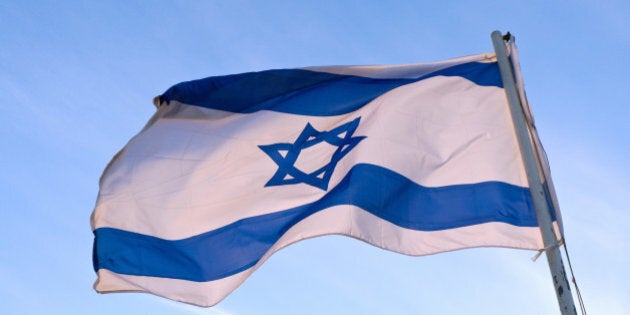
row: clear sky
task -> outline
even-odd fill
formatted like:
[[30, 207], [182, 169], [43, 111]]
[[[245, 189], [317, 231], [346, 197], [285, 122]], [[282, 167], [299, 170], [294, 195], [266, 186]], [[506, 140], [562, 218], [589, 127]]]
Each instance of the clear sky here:
[[471, 249], [425, 257], [410, 257], [389, 252], [346, 237], [332, 236], [303, 241], [275, 254], [239, 288], [216, 307], [203, 309], [144, 294], [97, 294], [91, 289], [95, 278], [91, 258], [93, 236], [88, 221], [97, 196], [99, 176], [110, 159], [141, 128], [155, 110], [150, 100], [175, 83], [210, 76], [266, 69], [338, 64], [389, 64], [426, 62], [492, 51], [490, 33], [496, 29], [516, 34], [527, 93], [549, 158], [564, 218], [566, 235], [574, 267], [590, 314], [627, 314], [630, 307], [630, 208], [626, 199], [630, 185], [630, 108], [628, 101], [630, 62], [630, 2], [623, 0], [599, 1], [134, 1], [18, 1], [0, 0], [0, 314], [538, 314], [557, 314], [557, 306], [545, 258], [531, 262], [534, 252], [508, 249]]

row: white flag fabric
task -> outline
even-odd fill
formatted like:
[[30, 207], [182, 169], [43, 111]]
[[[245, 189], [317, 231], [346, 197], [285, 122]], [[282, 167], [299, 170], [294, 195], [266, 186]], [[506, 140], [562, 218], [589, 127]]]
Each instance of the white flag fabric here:
[[303, 239], [330, 234], [348, 235], [385, 249], [410, 255], [423, 255], [472, 247], [493, 246], [538, 250], [543, 247], [510, 114], [494, 54], [483, 54], [433, 63], [389, 66], [338, 66], [264, 71], [208, 78], [176, 84], [158, 98], [159, 107], [144, 129], [113, 158], [101, 178], [99, 195], [91, 221], [95, 237], [93, 261], [98, 277], [94, 287], [98, 292], [141, 291], [200, 306], [213, 306], [235, 289], [275, 251]]

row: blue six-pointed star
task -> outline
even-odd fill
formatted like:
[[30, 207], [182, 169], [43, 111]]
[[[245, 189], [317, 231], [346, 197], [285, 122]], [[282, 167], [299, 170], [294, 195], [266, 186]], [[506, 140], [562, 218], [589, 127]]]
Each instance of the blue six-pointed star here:
[[[303, 183], [319, 188], [326, 191], [331, 177], [338, 162], [356, 146], [361, 141], [367, 137], [363, 136], [352, 137], [359, 124], [360, 116], [352, 121], [337, 127], [329, 131], [317, 131], [309, 122], [294, 143], [279, 143], [268, 145], [260, 145], [259, 147], [278, 165], [278, 169], [265, 186], [276, 186]], [[331, 157], [329, 162], [311, 173], [306, 173], [295, 167], [295, 163], [303, 149], [308, 148], [323, 142], [337, 147]], [[287, 152], [284, 155], [280, 152]]]

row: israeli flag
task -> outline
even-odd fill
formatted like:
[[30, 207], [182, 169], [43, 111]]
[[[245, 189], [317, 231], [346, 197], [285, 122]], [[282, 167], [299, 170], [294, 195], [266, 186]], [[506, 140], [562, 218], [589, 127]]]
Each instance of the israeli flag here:
[[207, 78], [174, 85], [157, 99], [158, 109], [145, 128], [112, 159], [101, 178], [99, 195], [91, 221], [94, 237], [94, 267], [99, 277], [94, 286], [98, 292], [141, 291], [201, 306], [213, 306], [235, 289], [273, 253], [299, 240], [330, 234], [349, 235], [385, 249], [410, 255], [424, 255], [472, 247], [493, 246], [538, 250], [543, 247], [519, 148], [494, 54], [483, 54], [433, 63], [389, 66], [338, 66], [266, 71]]

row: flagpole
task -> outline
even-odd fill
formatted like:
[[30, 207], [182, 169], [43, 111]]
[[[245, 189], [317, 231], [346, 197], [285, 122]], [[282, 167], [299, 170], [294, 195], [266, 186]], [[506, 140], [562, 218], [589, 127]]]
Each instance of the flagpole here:
[[562, 315], [577, 315], [569, 283], [567, 279], [559, 245], [551, 218], [546, 196], [538, 168], [538, 161], [534, 151], [528, 128], [526, 124], [523, 109], [516, 86], [513, 69], [507, 54], [505, 42], [500, 31], [494, 31], [491, 35], [505, 91], [508, 101], [525, 168], [538, 222], [542, 236], [545, 251], [560, 309]]

